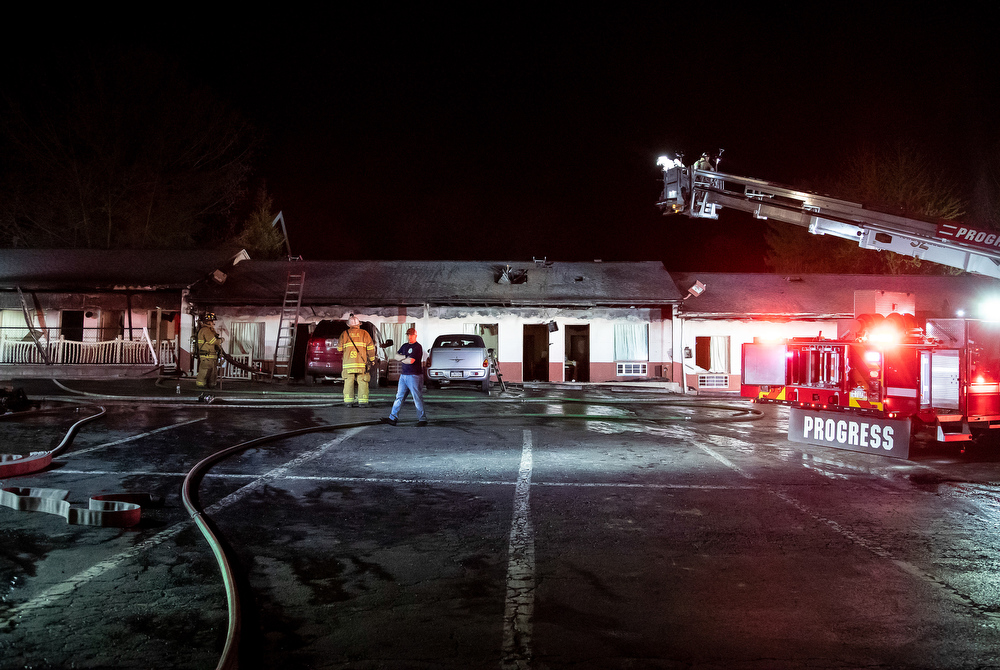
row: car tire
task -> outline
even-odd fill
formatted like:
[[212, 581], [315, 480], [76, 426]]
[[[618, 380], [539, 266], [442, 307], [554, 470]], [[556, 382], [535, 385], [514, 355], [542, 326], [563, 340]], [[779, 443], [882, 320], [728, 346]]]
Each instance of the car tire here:
[[304, 381], [305, 385], [309, 386], [313, 386], [315, 384], [316, 378], [312, 375], [306, 374], [304, 378]]
[[374, 366], [369, 374], [370, 375], [369, 386], [381, 386], [381, 372], [379, 366]]
[[489, 377], [488, 377], [483, 380], [482, 385], [482, 391], [487, 394], [490, 392], [491, 384]]
[[380, 387], [387, 387], [389, 384], [388, 371], [387, 367], [384, 374], [380, 372], [377, 385]]

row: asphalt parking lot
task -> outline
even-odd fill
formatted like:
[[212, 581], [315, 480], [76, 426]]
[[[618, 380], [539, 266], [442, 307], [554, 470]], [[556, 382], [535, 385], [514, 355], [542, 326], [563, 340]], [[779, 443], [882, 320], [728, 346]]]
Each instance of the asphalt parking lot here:
[[451, 388], [427, 393], [430, 426], [417, 429], [412, 405], [405, 406], [397, 428], [377, 423], [388, 411], [390, 388], [377, 391], [372, 409], [342, 408], [335, 388], [227, 387], [212, 404], [198, 402], [193, 389], [136, 382], [55, 384], [41, 381], [23, 385], [42, 408], [0, 420], [0, 452], [23, 455], [58, 445], [71, 425], [103, 405], [107, 413], [81, 427], [70, 445], [44, 471], [3, 480], [3, 488], [64, 489], [75, 507], [98, 493], [151, 493], [138, 526], [125, 529], [72, 525], [59, 515], [0, 508], [0, 668], [214, 668], [224, 656], [230, 619], [218, 559], [181, 502], [181, 483], [197, 462], [220, 450], [268, 435], [299, 433], [241, 449], [212, 465], [196, 484], [196, 499], [234, 566], [240, 635], [229, 661], [245, 668], [977, 668], [998, 666], [1000, 460], [991, 449], [922, 451], [908, 462], [786, 441], [787, 411], [750, 405], [736, 398], [697, 398], [638, 389], [537, 387], [491, 395]]

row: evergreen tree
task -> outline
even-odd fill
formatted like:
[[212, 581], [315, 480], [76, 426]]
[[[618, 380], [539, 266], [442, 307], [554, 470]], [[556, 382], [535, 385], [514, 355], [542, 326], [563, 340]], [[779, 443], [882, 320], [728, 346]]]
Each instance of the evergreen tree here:
[[248, 252], [251, 258], [261, 260], [273, 260], [278, 259], [286, 255], [286, 246], [282, 231], [272, 225], [276, 216], [273, 210], [273, 199], [268, 195], [265, 187], [261, 186], [256, 190], [253, 209], [247, 218], [240, 233], [237, 238], [237, 243]]

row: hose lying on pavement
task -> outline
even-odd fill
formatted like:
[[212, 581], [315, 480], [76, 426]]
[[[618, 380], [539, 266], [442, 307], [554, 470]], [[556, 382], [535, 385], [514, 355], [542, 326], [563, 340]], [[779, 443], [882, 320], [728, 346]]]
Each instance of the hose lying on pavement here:
[[[212, 550], [220, 569], [227, 597], [228, 624], [226, 641], [216, 670], [232, 670], [239, 667], [239, 650], [241, 627], [240, 605], [241, 601], [233, 570], [222, 542], [213, 530], [212, 525], [197, 501], [197, 488], [204, 476], [212, 466], [234, 454], [265, 444], [306, 434], [357, 427], [380, 425], [379, 419], [365, 421], [309, 427], [265, 436], [224, 448], [198, 462], [187, 474], [182, 485], [181, 495], [185, 508]], [[736, 421], [755, 420], [763, 416], [760, 410], [730, 404], [693, 402], [689, 400], [669, 401], [658, 399], [634, 398], [619, 400], [605, 400], [562, 398], [493, 398], [504, 403], [563, 403], [567, 404], [580, 403], [609, 406], [638, 405], [667, 405], [677, 407], [696, 407], [737, 411], [730, 417], [713, 417], [710, 421]], [[584, 414], [511, 413], [507, 415], [492, 413], [490, 419], [516, 418], [568, 419], [600, 421], [643, 421], [652, 423], [681, 422], [697, 423], [701, 421], [688, 416], [645, 418], [628, 415], [617, 416]], [[123, 401], [174, 404], [180, 401], [190, 405], [194, 398], [115, 396], [89, 393], [69, 388], [53, 379], [59, 387], [68, 392], [89, 397]], [[260, 408], [263, 401], [270, 408], [293, 407], [325, 407], [342, 404], [338, 402], [290, 402], [289, 394], [283, 394], [282, 404], [273, 403], [273, 399], [263, 399], [255, 404], [240, 404], [225, 402], [212, 406], [230, 408], [251, 407]], [[105, 410], [101, 407], [101, 413], [75, 423], [59, 447], [48, 453], [49, 459], [68, 445], [79, 426], [102, 415]], [[430, 399], [424, 401], [459, 403], [471, 402], [482, 403], [486, 400], [481, 394], [474, 397]], [[465, 415], [435, 417], [434, 423], [438, 425], [459, 421], [465, 423], [475, 416]], [[251, 399], [239, 398], [237, 403], [254, 403]], [[314, 397], [316, 394], [294, 394]]]
[[[136, 525], [141, 517], [141, 505], [153, 501], [148, 493], [135, 493], [106, 494], [91, 497], [86, 508], [73, 507], [66, 499], [69, 494], [69, 490], [59, 489], [7, 487], [0, 490], [0, 504], [16, 511], [42, 512], [62, 516], [69, 524], [124, 528]], [[106, 408], [98, 406], [98, 412], [77, 421], [69, 429], [56, 447], [48, 451], [31, 452], [28, 457], [6, 454], [0, 455], [0, 479], [25, 475], [43, 470], [51, 464], [51, 460], [71, 444], [81, 426], [106, 414]]]
[[[240, 614], [240, 598], [233, 571], [222, 544], [212, 529], [210, 522], [194, 499], [197, 487], [207, 471], [215, 464], [230, 456], [267, 443], [311, 433], [382, 424], [377, 420], [310, 427], [261, 437], [222, 449], [199, 462], [187, 473], [182, 486], [182, 499], [185, 507], [210, 546], [217, 560], [226, 591], [229, 620], [226, 642], [216, 670], [232, 670], [239, 667], [239, 647], [241, 627]], [[492, 415], [491, 418], [513, 418], [536, 417], [608, 421], [637, 420], [634, 416], [611, 417], [603, 415], [571, 414], [562, 415], [540, 414], [512, 414], [505, 416]], [[760, 410], [721, 405], [711, 405], [718, 409], [738, 409], [739, 413], [727, 420], [756, 420], [763, 416]], [[470, 416], [462, 415], [435, 418], [435, 425], [457, 421], [467, 422]], [[674, 420], [691, 422], [689, 416]], [[716, 422], [728, 418], [715, 418]]]
[[48, 467], [53, 458], [69, 446], [72, 442], [81, 426], [102, 416], [107, 412], [103, 406], [97, 406], [97, 413], [79, 420], [71, 426], [59, 444], [50, 451], [42, 451], [32, 452], [26, 457], [20, 455], [0, 454], [0, 478], [5, 478], [19, 476], [36, 472]]
[[203, 511], [195, 501], [194, 494], [200, 481], [211, 466], [229, 456], [266, 443], [310, 433], [378, 424], [378, 420], [365, 422], [312, 427], [274, 434], [251, 440], [223, 449], [209, 456], [198, 463], [188, 472], [182, 484], [181, 495], [184, 506], [213, 551], [220, 569], [227, 597], [228, 623], [226, 642], [216, 670], [231, 670], [239, 667], [239, 646], [241, 626], [240, 607], [240, 599], [233, 570], [221, 542], [213, 531], [209, 522], [203, 515]]

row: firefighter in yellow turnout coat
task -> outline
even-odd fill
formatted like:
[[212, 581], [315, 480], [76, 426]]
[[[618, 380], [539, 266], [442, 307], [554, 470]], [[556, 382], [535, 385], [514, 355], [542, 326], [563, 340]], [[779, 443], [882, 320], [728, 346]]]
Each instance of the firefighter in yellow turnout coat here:
[[[376, 349], [370, 334], [366, 331], [360, 328], [360, 319], [352, 315], [348, 322], [349, 329], [341, 334], [338, 343], [338, 350], [343, 353], [342, 372], [342, 377], [344, 381], [344, 401], [347, 406], [367, 406], [369, 402], [369, 387], [370, 377], [369, 370], [375, 361]], [[353, 395], [357, 384], [357, 400]]]
[[202, 319], [202, 325], [197, 334], [198, 362], [198, 374], [196, 384], [198, 388], [215, 388], [217, 383], [217, 371], [218, 353], [222, 347], [223, 339], [214, 328], [216, 319], [214, 313], [208, 312]]

